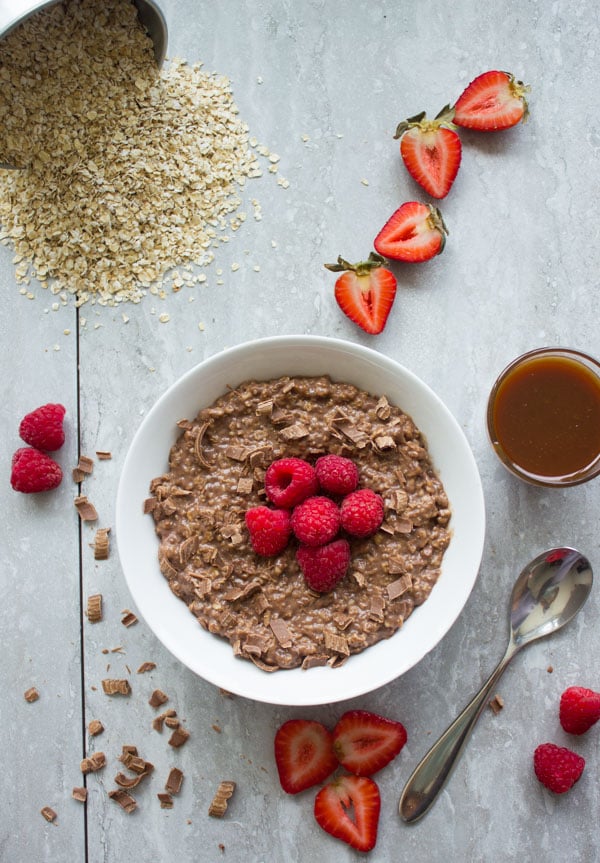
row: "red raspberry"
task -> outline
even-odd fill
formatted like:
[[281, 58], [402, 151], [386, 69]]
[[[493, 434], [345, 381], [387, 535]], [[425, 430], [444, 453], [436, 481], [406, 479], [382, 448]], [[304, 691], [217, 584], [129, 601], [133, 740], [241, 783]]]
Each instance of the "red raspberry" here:
[[355, 490], [359, 480], [359, 471], [353, 460], [334, 454], [329, 454], [318, 459], [315, 465], [315, 471], [320, 486], [323, 491], [333, 495], [346, 495]]
[[310, 546], [321, 546], [331, 541], [337, 535], [340, 525], [340, 512], [338, 506], [328, 498], [320, 496], [315, 496], [309, 498], [295, 508], [291, 517], [291, 524], [294, 534], [300, 542]]
[[561, 726], [568, 733], [579, 735], [584, 733], [600, 719], [600, 693], [582, 687], [574, 686], [568, 688], [563, 692], [560, 700], [559, 715]]
[[62, 471], [60, 467], [52, 458], [36, 449], [28, 447], [24, 447], [17, 450], [13, 456], [10, 482], [13, 489], [25, 493], [34, 493], [47, 491], [56, 488], [62, 480]]
[[264, 556], [274, 556], [280, 553], [286, 546], [291, 535], [290, 516], [288, 511], [283, 509], [271, 509], [265, 506], [259, 506], [246, 511], [245, 520], [250, 536], [250, 540], [254, 551], [258, 554]]
[[333, 589], [345, 575], [350, 561], [350, 550], [349, 543], [344, 539], [339, 539], [326, 545], [318, 547], [311, 547], [301, 544], [296, 553], [296, 557], [304, 576], [305, 581], [308, 587], [319, 592], [327, 592]]
[[381, 497], [370, 489], [361, 489], [346, 496], [341, 503], [341, 526], [350, 534], [357, 537], [367, 537], [373, 535], [382, 524], [384, 516], [384, 503]]
[[534, 770], [539, 781], [548, 789], [558, 794], [566, 792], [579, 780], [585, 765], [585, 760], [576, 753], [566, 748], [559, 747], [551, 743], [545, 743], [537, 747], [534, 753]]
[[302, 459], [294, 457], [288, 457], [274, 462], [268, 467], [265, 477], [265, 487], [267, 496], [276, 506], [290, 509], [318, 491], [318, 484], [314, 468], [307, 462]]
[[22, 439], [31, 446], [44, 451], [56, 451], [63, 445], [65, 438], [63, 426], [63, 421], [65, 414], [65, 408], [60, 404], [46, 404], [27, 414], [21, 421], [19, 428], [19, 434]]

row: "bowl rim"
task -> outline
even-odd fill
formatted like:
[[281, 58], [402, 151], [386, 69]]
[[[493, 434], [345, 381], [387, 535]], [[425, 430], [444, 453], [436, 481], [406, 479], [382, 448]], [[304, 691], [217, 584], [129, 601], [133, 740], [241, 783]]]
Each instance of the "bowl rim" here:
[[[267, 703], [294, 706], [327, 704], [358, 697], [386, 685], [413, 667], [443, 639], [466, 604], [478, 574], [485, 538], [485, 506], [481, 481], [473, 453], [458, 422], [431, 388], [406, 367], [371, 348], [340, 339], [310, 335], [282, 335], [243, 342], [204, 359], [172, 383], [153, 404], [133, 436], [123, 464], [117, 492], [115, 530], [117, 548], [125, 580], [142, 618], [167, 650], [201, 678], [236, 695]], [[191, 406], [189, 390], [194, 390], [193, 415], [216, 398], [203, 398], [193, 385], [199, 375], [206, 381], [233, 365], [244, 368], [250, 357], [268, 367], [272, 356], [279, 355], [277, 372], [250, 375], [233, 381], [276, 378], [284, 374], [313, 377], [313, 371], [287, 371], [281, 356], [282, 350], [292, 365], [297, 351], [305, 363], [320, 363], [324, 368], [316, 374], [326, 374], [327, 355], [341, 363], [347, 358], [359, 364], [348, 375], [332, 374], [334, 380], [344, 380], [366, 390], [356, 379], [369, 374], [398, 382], [425, 412], [436, 418], [435, 434], [447, 434], [457, 449], [441, 468], [431, 456], [445, 486], [451, 473], [456, 495], [460, 489], [461, 503], [459, 525], [453, 523], [459, 514], [453, 510], [451, 542], [443, 561], [442, 574], [427, 601], [414, 612], [394, 635], [353, 656], [340, 668], [289, 669], [267, 674], [246, 660], [235, 658], [229, 642], [204, 630], [182, 601], [174, 596], [159, 569], [157, 553], [158, 543], [150, 517], [143, 514], [143, 500], [148, 497], [148, 481], [166, 470], [170, 445], [164, 444], [164, 460], [162, 469], [139, 459], [140, 446], [157, 447], [156, 435], [151, 439], [152, 427], [158, 422], [164, 436], [174, 441], [179, 431], [175, 425], [181, 417], [171, 413], [172, 404], [186, 396]], [[450, 565], [460, 574], [448, 595], [431, 602]], [[192, 625], [198, 645], [193, 657], [183, 642]], [[431, 429], [423, 428], [423, 421], [414, 420], [430, 444]], [[160, 425], [162, 414], [172, 416], [169, 430]], [[174, 628], [165, 619], [165, 611], [179, 619]], [[426, 630], [423, 617], [435, 621], [436, 629]], [[398, 406], [414, 417], [406, 404]], [[221, 384], [219, 395], [227, 388]], [[149, 536], [155, 537], [150, 548]]]

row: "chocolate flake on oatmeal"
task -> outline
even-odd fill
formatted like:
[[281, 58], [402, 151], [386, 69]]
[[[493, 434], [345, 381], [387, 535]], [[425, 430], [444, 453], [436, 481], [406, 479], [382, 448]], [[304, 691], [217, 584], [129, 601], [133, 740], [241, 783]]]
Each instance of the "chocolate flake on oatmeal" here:
[[[144, 511], [152, 516], [159, 541], [159, 566], [173, 593], [185, 602], [205, 630], [228, 639], [235, 655], [266, 671], [329, 664], [336, 667], [348, 657], [395, 633], [417, 606], [427, 599], [440, 573], [443, 556], [450, 540], [448, 501], [419, 431], [408, 416], [387, 400], [325, 377], [248, 381], [227, 392], [185, 425], [170, 452], [168, 472], [152, 481]], [[368, 539], [350, 538], [351, 561], [348, 573], [328, 595], [308, 590], [295, 556], [297, 545], [294, 540], [274, 559], [254, 554], [243, 519], [247, 508], [265, 503], [264, 472], [273, 460], [295, 456], [312, 462], [329, 452], [354, 459], [360, 473], [360, 487], [368, 487], [385, 499], [385, 527]], [[198, 458], [197, 443], [200, 435], [206, 457]]]

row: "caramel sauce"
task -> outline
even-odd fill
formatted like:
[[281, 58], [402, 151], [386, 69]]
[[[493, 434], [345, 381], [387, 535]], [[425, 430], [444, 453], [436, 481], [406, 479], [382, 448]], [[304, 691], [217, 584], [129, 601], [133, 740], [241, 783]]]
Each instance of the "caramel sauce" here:
[[532, 476], [556, 478], [572, 476], [586, 469], [600, 457], [600, 380], [596, 374], [582, 363], [566, 357], [556, 356], [539, 356], [526, 360], [509, 372], [499, 385], [493, 408], [493, 421], [497, 442], [511, 462]]

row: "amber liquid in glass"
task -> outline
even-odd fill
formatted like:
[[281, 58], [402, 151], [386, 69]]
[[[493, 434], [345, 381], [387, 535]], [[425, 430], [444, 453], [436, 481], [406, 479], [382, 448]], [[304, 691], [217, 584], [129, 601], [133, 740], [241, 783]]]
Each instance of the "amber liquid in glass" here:
[[583, 471], [596, 461], [600, 455], [600, 379], [582, 363], [561, 356], [541, 356], [527, 360], [509, 372], [499, 386], [493, 408], [493, 421], [497, 440], [508, 458], [525, 472], [538, 477], [568, 477]]

